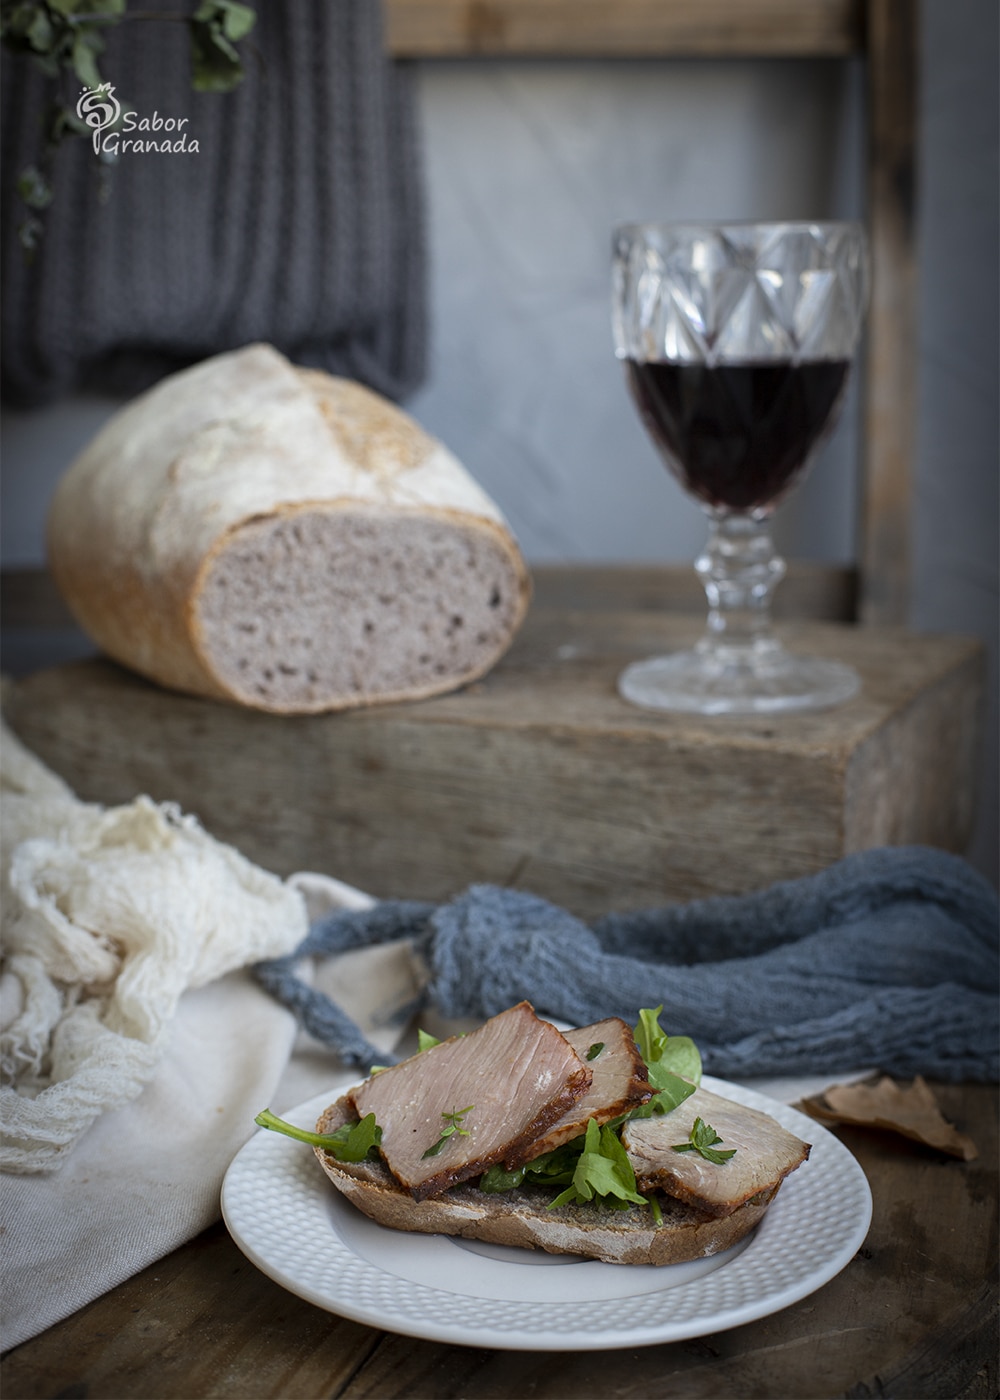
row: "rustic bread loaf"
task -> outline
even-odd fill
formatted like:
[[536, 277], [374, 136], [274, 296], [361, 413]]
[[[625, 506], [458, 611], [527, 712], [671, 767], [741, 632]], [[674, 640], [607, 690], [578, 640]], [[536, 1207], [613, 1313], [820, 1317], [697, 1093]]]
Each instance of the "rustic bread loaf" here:
[[[485, 1194], [474, 1184], [459, 1184], [436, 1196], [417, 1201], [399, 1185], [383, 1162], [370, 1160], [359, 1163], [342, 1163], [320, 1148], [314, 1149], [320, 1164], [339, 1192], [376, 1223], [404, 1231], [453, 1235], [489, 1243], [539, 1249], [550, 1253], [579, 1255], [612, 1263], [664, 1265], [710, 1256], [737, 1244], [756, 1226], [768, 1209], [775, 1192], [765, 1192], [723, 1218], [713, 1217], [669, 1196], [659, 1196], [664, 1223], [655, 1226], [648, 1208], [636, 1205], [617, 1212], [590, 1204], [566, 1204], [550, 1210], [552, 1193], [540, 1188]], [[327, 1108], [316, 1125], [317, 1133], [328, 1134], [358, 1117], [346, 1095]]]
[[252, 345], [171, 376], [119, 412], [68, 470], [57, 488], [49, 518], [49, 553], [55, 581], [82, 627], [113, 658], [167, 687], [281, 713], [317, 712], [440, 694], [485, 673], [508, 647], [526, 611], [530, 587], [526, 567], [499, 510], [448, 451], [393, 404], [355, 383], [295, 367], [268, 345]]

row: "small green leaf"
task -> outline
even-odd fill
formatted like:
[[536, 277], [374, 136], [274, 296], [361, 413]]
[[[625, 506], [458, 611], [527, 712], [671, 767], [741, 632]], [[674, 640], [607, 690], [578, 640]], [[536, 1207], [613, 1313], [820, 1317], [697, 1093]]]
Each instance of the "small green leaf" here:
[[234, 45], [249, 33], [257, 19], [252, 8], [232, 0], [204, 0], [190, 20], [192, 60], [192, 84], [197, 91], [230, 91], [243, 80], [244, 72], [240, 55]]
[[227, 38], [235, 43], [243, 39], [254, 28], [256, 21], [256, 14], [250, 6], [236, 2], [236, 0], [229, 0], [223, 6], [223, 15], [222, 20], [223, 30]]
[[74, 41], [72, 51], [72, 64], [74, 72], [84, 86], [90, 88], [96, 88], [101, 85], [102, 79], [96, 63], [96, 55], [103, 50], [103, 44], [98, 35], [88, 32], [80, 32]]
[[432, 1048], [441, 1043], [440, 1040], [422, 1029], [418, 1029], [418, 1053]]
[[676, 1152], [696, 1151], [706, 1160], [719, 1165], [723, 1164], [736, 1154], [736, 1149], [716, 1150], [715, 1145], [723, 1140], [710, 1125], [706, 1124], [700, 1117], [696, 1117], [687, 1142], [675, 1145], [671, 1148]]
[[591, 1061], [597, 1058], [605, 1048], [605, 1042], [596, 1042], [589, 1047], [586, 1056], [587, 1061]]
[[43, 7], [39, 7], [34, 13], [30, 23], [24, 32], [24, 36], [31, 48], [40, 53], [46, 53], [50, 51], [55, 38], [55, 31], [46, 11]]

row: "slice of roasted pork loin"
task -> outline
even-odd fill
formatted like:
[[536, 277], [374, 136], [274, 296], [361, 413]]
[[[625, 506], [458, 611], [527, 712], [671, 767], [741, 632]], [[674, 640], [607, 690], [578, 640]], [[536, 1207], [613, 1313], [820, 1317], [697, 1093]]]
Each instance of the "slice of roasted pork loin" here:
[[[612, 1017], [583, 1028], [565, 1031], [565, 1037], [594, 1073], [590, 1088], [535, 1141], [529, 1161], [583, 1134], [591, 1118], [601, 1126], [647, 1101], [654, 1093], [648, 1082], [648, 1071], [636, 1044], [632, 1030], [623, 1019]], [[520, 1163], [505, 1163], [509, 1170]]]
[[349, 1095], [359, 1118], [373, 1112], [382, 1132], [380, 1151], [393, 1176], [417, 1200], [428, 1198], [503, 1161], [517, 1165], [534, 1155], [534, 1141], [590, 1088], [594, 1071], [560, 1032], [536, 1015], [529, 1003], [521, 1002], [467, 1035], [452, 1038], [370, 1078]]
[[[785, 1176], [807, 1159], [811, 1148], [765, 1114], [722, 1097], [700, 1087], [669, 1114], [627, 1122], [620, 1137], [633, 1166], [639, 1191], [657, 1188], [716, 1217], [726, 1216], [757, 1195], [774, 1192]], [[675, 1151], [675, 1146], [688, 1144], [697, 1117], [716, 1131], [721, 1141], [715, 1145], [720, 1152], [735, 1149], [735, 1155], [722, 1163], [711, 1162], [695, 1150]]]

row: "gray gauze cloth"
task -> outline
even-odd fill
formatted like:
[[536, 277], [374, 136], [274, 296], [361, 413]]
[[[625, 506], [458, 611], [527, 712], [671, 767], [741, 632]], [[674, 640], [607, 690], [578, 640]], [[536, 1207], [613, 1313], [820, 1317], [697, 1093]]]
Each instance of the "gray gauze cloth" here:
[[491, 886], [474, 886], [446, 905], [387, 900], [369, 911], [338, 913], [317, 921], [296, 954], [256, 965], [260, 983], [296, 1012], [305, 1028], [361, 1069], [386, 1058], [368, 1044], [343, 1010], [295, 977], [297, 959], [402, 939], [410, 940], [429, 973], [426, 995], [445, 1017], [488, 1017], [525, 998], [542, 1014], [579, 1026], [616, 1014], [633, 1025], [641, 1008], [662, 1005], [662, 1027], [695, 1038], [709, 1072], [727, 1077], [846, 1072], [866, 1065], [899, 1076], [922, 1075], [948, 1081], [994, 1081], [999, 1077], [998, 902], [994, 888], [962, 859], [928, 847], [878, 848], [849, 856], [816, 875], [783, 882], [751, 895], [715, 897], [680, 905], [606, 916], [590, 927], [540, 897]]
[[[31, 262], [17, 240], [26, 210], [14, 191], [22, 171], [39, 162], [54, 85], [24, 56], [3, 55], [2, 387], [5, 400], [30, 408], [75, 388], [130, 395], [188, 364], [254, 341], [269, 341], [295, 362], [359, 380], [392, 399], [404, 399], [424, 378], [427, 334], [424, 201], [413, 71], [386, 58], [379, 0], [310, 0], [256, 5], [257, 24], [240, 46], [246, 77], [232, 93], [197, 93], [192, 88], [188, 26], [176, 20], [196, 8], [189, 0], [158, 0], [157, 4], [109, 29], [100, 72], [137, 119], [187, 119], [183, 131], [199, 152], [123, 151], [104, 179], [88, 138], [68, 138], [59, 145], [51, 175], [54, 199], [44, 214], [44, 234]], [[80, 87], [70, 83], [61, 98], [72, 108]]]

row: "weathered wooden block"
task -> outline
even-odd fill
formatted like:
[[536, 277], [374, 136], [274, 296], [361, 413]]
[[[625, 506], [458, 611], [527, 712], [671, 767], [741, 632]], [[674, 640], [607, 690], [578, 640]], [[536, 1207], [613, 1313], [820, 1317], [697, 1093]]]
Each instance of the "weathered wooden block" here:
[[777, 720], [700, 719], [644, 713], [619, 699], [614, 680], [626, 660], [692, 642], [701, 619], [636, 612], [576, 612], [536, 606], [510, 654], [485, 680], [460, 693], [430, 701], [338, 715], [280, 718], [165, 692], [103, 660], [78, 662], [34, 674], [10, 684], [4, 710], [13, 729], [85, 799], [117, 804], [145, 791], [198, 814], [206, 828], [272, 871], [321, 870], [382, 895], [443, 899], [480, 880], [530, 889], [589, 918], [606, 911], [751, 888], [817, 870], [848, 852], [879, 844], [925, 842], [961, 852], [972, 822], [983, 664], [981, 645], [973, 640], [820, 623], [785, 624], [790, 645], [855, 664], [864, 680], [861, 696], [837, 710]]

